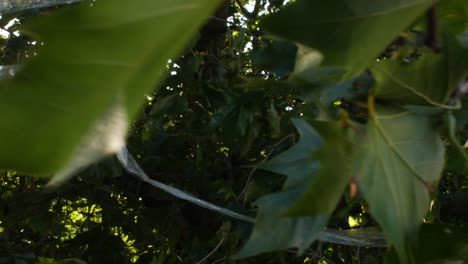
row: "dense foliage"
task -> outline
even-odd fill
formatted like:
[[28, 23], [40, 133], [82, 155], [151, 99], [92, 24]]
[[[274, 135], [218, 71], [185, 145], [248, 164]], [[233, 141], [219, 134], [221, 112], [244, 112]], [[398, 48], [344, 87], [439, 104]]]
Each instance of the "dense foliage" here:
[[[331, 0], [327, 1], [309, 0], [218, 0], [95, 0], [59, 6], [55, 0], [28, 4], [13, 1], [0, 18], [0, 41], [3, 66], [0, 84], [0, 165], [3, 170], [0, 191], [0, 263], [376, 263], [463, 263], [468, 260], [468, 107], [468, 3], [464, 0]], [[242, 215], [242, 219], [211, 211], [163, 191], [173, 187]], [[111, 154], [126, 146], [150, 179], [134, 177], [135, 172]]]

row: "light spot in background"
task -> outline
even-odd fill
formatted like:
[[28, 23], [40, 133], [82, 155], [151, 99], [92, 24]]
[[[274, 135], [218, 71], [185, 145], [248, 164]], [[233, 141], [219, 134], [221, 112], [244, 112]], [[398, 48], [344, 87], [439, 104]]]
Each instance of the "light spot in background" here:
[[0, 28], [0, 36], [3, 38], [8, 39], [10, 37], [10, 33], [9, 32], [5, 30]]
[[15, 18], [11, 20], [5, 25], [5, 27], [3, 28], [8, 29], [14, 25], [19, 23], [20, 21], [19, 19]]
[[247, 42], [244, 48], [244, 53], [249, 51], [253, 49], [252, 42], [248, 41], [250, 42]]
[[249, 3], [244, 6], [247, 11], [252, 12], [254, 10], [255, 6], [255, 0], [251, 0], [248, 2]]

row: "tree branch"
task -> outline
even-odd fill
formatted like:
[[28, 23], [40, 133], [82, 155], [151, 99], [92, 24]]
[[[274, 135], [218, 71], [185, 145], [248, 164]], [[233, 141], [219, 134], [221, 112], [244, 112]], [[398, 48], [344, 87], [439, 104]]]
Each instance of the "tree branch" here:
[[439, 32], [438, 28], [437, 17], [436, 7], [434, 4], [427, 12], [426, 17], [427, 15], [427, 33], [425, 41], [425, 45], [433, 50], [434, 52], [439, 53], [441, 49], [440, 45], [439, 36]]

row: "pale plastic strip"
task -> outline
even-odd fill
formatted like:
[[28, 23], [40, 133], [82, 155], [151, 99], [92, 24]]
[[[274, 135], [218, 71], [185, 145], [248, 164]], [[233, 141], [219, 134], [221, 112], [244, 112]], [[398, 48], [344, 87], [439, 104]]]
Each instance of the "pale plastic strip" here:
[[170, 186], [149, 178], [145, 172], [141, 168], [135, 160], [132, 155], [128, 153], [128, 151], [126, 147], [117, 152], [117, 157], [120, 162], [127, 171], [133, 175], [155, 187], [160, 189], [180, 199], [185, 200], [202, 207], [222, 214], [237, 219], [253, 223], [256, 221], [253, 218], [246, 216], [210, 203]]
[[[117, 157], [126, 171], [151, 185], [164, 191], [174, 196], [213, 211], [236, 219], [252, 223], [255, 223], [255, 219], [205, 201], [198, 198], [192, 195], [157, 181], [149, 178], [147, 174], [143, 171], [131, 154], [128, 151], [126, 147], [117, 152]], [[387, 247], [384, 236], [378, 231], [366, 229], [347, 230], [327, 229], [320, 233], [319, 238], [320, 241], [351, 246], [366, 247]]]
[[17, 12], [30, 9], [44, 8], [54, 6], [70, 4], [79, 2], [81, 0], [0, 0], [0, 14], [4, 14]]

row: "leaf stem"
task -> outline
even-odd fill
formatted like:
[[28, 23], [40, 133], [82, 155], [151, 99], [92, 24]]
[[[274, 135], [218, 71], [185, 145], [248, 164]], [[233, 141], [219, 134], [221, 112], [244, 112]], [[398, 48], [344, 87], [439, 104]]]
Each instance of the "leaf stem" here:
[[368, 95], [368, 106], [369, 116], [372, 117], [374, 116], [375, 112], [375, 97], [374, 95], [370, 95], [369, 97]]
[[288, 135], [270, 147], [272, 148], [271, 150], [266, 156], [263, 160], [256, 164], [252, 170], [250, 172], [245, 185], [243, 189], [239, 195], [238, 194], [237, 200], [244, 198], [243, 204], [244, 204], [246, 203], [246, 199], [245, 194], [247, 191], [251, 181], [253, 174], [256, 172], [259, 165], [267, 161], [273, 153], [278, 146], [288, 139], [293, 137], [294, 135], [292, 134], [290, 134]]
[[226, 237], [225, 228], [224, 223], [221, 227], [221, 235], [222, 235], [221, 239], [214, 249], [204, 257], [204, 258], [197, 262], [197, 264], [200, 264], [204, 262], [218, 250], [224, 242]]

